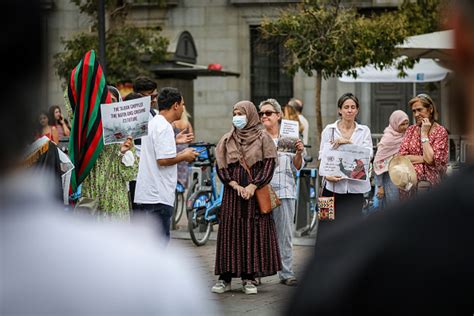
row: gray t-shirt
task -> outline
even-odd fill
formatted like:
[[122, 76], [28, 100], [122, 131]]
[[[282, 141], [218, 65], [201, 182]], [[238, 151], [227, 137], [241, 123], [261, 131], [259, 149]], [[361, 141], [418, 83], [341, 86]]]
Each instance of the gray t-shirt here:
[[163, 248], [153, 228], [140, 225], [101, 223], [65, 212], [60, 205], [52, 202], [49, 194], [43, 190], [49, 186], [27, 177], [27, 181], [15, 179], [0, 181], [0, 315], [167, 315], [216, 314], [216, 307], [209, 298], [206, 284], [199, 277], [199, 269], [190, 255], [175, 249]]

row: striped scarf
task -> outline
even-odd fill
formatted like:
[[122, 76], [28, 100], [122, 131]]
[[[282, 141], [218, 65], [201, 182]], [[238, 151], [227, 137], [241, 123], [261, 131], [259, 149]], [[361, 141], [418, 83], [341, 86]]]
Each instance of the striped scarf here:
[[105, 77], [94, 50], [89, 50], [76, 67], [72, 71], [68, 88], [68, 97], [73, 113], [72, 127], [69, 144], [69, 155], [71, 160], [75, 167], [72, 173], [71, 180], [71, 193], [76, 191], [78, 186], [82, 183], [89, 173], [103, 148], [102, 134], [103, 132], [100, 108], [100, 104], [111, 103], [111, 97], [108, 91]]

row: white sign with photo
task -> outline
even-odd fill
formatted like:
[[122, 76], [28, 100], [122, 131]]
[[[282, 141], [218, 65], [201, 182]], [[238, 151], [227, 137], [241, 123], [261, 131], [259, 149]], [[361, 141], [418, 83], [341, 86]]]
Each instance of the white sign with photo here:
[[278, 151], [283, 152], [296, 153], [296, 142], [299, 138], [299, 124], [297, 121], [282, 119], [280, 127], [280, 132], [277, 145]]
[[106, 104], [101, 104], [101, 110], [103, 130], [103, 136], [104, 144], [107, 145], [117, 143], [123, 143], [129, 135], [134, 139], [147, 135], [148, 131], [148, 125], [151, 100], [149, 96], [145, 97], [121, 102]]
[[337, 149], [334, 149], [331, 144], [325, 144], [321, 155], [320, 174], [322, 176], [337, 176], [352, 180], [364, 181], [368, 179], [368, 168], [370, 160], [370, 150], [366, 148], [357, 145], [349, 144], [340, 145]]

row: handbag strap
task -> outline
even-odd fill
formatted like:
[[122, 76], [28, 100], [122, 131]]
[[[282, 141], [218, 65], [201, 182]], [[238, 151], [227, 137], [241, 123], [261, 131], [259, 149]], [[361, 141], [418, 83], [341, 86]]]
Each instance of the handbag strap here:
[[[322, 180], [320, 192], [318, 193], [318, 197], [322, 197], [323, 192], [325, 187], [326, 181], [327, 183], [326, 177], [323, 177]], [[335, 192], [331, 192], [334, 194], [331, 196], [335, 197]]]
[[253, 180], [253, 178], [251, 174], [250, 170], [244, 157], [243, 156], [242, 154], [240, 158], [240, 159], [242, 163], [242, 165], [248, 174], [249, 175], [249, 179], [250, 181], [248, 182], [252, 182]]
[[323, 177], [321, 183], [321, 188], [319, 192], [318, 197], [322, 197], [322, 194], [325, 187], [326, 181], [327, 181], [325, 177]]
[[[318, 197], [322, 197], [323, 192], [327, 181], [325, 176], [324, 178], [323, 176], [321, 184], [321, 189], [318, 195]], [[334, 142], [335, 136], [335, 131], [336, 127], [332, 128], [332, 132], [331, 141]], [[335, 194], [333, 191], [333, 196], [334, 198]]]

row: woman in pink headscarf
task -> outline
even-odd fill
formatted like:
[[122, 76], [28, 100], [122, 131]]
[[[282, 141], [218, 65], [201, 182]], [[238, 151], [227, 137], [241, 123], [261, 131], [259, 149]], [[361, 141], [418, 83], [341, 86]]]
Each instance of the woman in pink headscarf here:
[[389, 125], [385, 128], [383, 136], [377, 147], [377, 151], [374, 160], [374, 171], [376, 175], [377, 193], [376, 192], [378, 198], [383, 201], [382, 205], [387, 206], [385, 205], [399, 201], [399, 190], [392, 182], [388, 173], [388, 166], [391, 159], [398, 154], [405, 132], [409, 125], [409, 120], [408, 116], [404, 111], [396, 110], [391, 115], [389, 119]]

